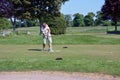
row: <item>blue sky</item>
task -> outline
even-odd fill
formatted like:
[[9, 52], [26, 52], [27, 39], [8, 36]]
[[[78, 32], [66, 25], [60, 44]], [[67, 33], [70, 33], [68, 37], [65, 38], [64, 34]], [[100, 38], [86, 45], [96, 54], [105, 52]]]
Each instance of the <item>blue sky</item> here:
[[79, 13], [85, 15], [89, 12], [94, 12], [95, 13], [100, 10], [103, 4], [104, 4], [104, 0], [71, 0], [67, 1], [63, 6], [62, 4], [61, 11], [64, 15], [65, 14], [72, 14], [72, 15], [76, 13]]

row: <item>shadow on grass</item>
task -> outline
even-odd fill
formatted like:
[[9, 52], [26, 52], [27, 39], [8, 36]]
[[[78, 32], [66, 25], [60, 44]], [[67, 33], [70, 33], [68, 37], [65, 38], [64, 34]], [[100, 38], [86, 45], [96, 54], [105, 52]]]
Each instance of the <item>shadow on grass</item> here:
[[42, 49], [27, 49], [30, 51], [42, 51]]
[[120, 31], [107, 31], [107, 34], [119, 34], [120, 36]]

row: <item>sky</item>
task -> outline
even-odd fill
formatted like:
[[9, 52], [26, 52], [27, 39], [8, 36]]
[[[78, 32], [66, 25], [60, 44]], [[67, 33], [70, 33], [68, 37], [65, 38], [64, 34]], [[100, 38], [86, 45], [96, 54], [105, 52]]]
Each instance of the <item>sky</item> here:
[[81, 13], [79, 14], [87, 15], [88, 12], [92, 12], [96, 14], [96, 12], [101, 10], [101, 8], [103, 5], [105, 0], [70, 0], [66, 2], [64, 3], [66, 4], [62, 5], [61, 9], [61, 13], [66, 14], [71, 14], [72, 15], [76, 13]]

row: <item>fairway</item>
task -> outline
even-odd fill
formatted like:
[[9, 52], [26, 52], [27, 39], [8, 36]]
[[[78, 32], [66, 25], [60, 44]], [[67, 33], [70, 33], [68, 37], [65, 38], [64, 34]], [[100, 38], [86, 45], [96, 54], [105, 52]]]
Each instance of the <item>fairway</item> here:
[[[0, 71], [13, 71], [38, 70], [62, 71], [83, 72], [94, 72], [110, 74], [115, 75], [119, 75], [120, 77], [120, 53], [119, 55], [120, 49], [120, 45], [55, 45], [53, 46], [55, 51], [59, 50], [59, 52], [55, 52], [51, 53], [47, 52], [48, 51], [44, 52], [41, 51], [42, 47], [41, 45], [0, 45]], [[60, 61], [55, 60], [58, 56], [64, 59]], [[69, 48], [62, 48], [66, 46]]]
[[[9, 36], [4, 37], [0, 37], [0, 72], [3, 71], [36, 71], [40, 70], [45, 71], [57, 71], [76, 72], [95, 73], [99, 73], [115, 75], [120, 76], [120, 35], [108, 34], [106, 34], [105, 27], [89, 27], [81, 28], [83, 27], [73, 28], [74, 27], [67, 28], [66, 34], [62, 35], [52, 35], [53, 41], [53, 46], [54, 52], [52, 53], [47, 52], [48, 46], [46, 46], [46, 51], [44, 52], [41, 51], [42, 47], [42, 36], [38, 35], [39, 33], [39, 27], [33, 27], [29, 28], [19, 28], [17, 29], [21, 34], [17, 35], [16, 34], [12, 34]], [[26, 31], [30, 31], [31, 35], [22, 34], [26, 32]], [[62, 58], [62, 60], [56, 60], [56, 58]]]
[[[63, 74], [66, 73], [70, 73], [71, 75], [66, 75], [69, 77], [74, 73], [79, 73], [83, 75], [86, 75], [85, 78], [79, 78], [76, 76], [72, 77], [71, 79], [69, 78], [67, 80], [82, 80], [98, 80], [103, 80], [101, 79], [108, 80], [115, 80], [120, 79], [120, 0], [103, 0], [97, 1], [93, 3], [93, 2], [89, 0], [87, 2], [83, 2], [87, 0], [80, 0], [72, 2], [74, 0], [0, 0], [0, 80], [5, 80], [4, 72], [8, 74], [7, 79], [15, 80], [9, 77], [10, 73], [22, 73], [23, 77], [25, 78], [24, 72], [29, 72], [26, 74], [35, 74], [31, 72], [50, 72], [45, 79], [58, 80], [63, 80], [67, 78], [64, 76], [57, 75], [56, 72]], [[35, 78], [41, 80], [46, 74], [40, 77], [36, 77], [43, 73], [38, 74], [32, 78], [32, 75], [26, 75], [31, 80]], [[56, 76], [53, 75], [53, 79], [49, 77], [53, 72]], [[21, 79], [15, 74], [15, 79], [18, 80], [17, 78]], [[92, 74], [92, 78], [90, 76], [85, 74]], [[55, 78], [59, 76], [59, 79]], [[109, 78], [104, 78], [106, 76]], [[100, 75], [100, 77], [97, 76]]]

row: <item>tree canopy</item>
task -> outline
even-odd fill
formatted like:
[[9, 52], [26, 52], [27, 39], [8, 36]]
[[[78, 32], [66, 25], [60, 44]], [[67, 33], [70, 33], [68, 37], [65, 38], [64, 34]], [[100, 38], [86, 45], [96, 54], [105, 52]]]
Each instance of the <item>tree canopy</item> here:
[[44, 17], [57, 16], [59, 15], [60, 17], [60, 9], [62, 4], [66, 2], [64, 1], [69, 1], [67, 0], [30, 0], [32, 9], [32, 12], [31, 12], [33, 16], [37, 17], [38, 18], [39, 18], [43, 16]]
[[115, 30], [116, 32], [117, 30], [117, 21], [120, 21], [120, 0], [105, 0], [105, 4], [103, 6], [101, 10], [103, 15], [103, 19], [106, 20], [111, 20], [115, 22], [115, 27], [116, 25]]
[[11, 20], [15, 28], [16, 19], [29, 19], [33, 18], [32, 19], [36, 18], [42, 21], [43, 19], [56, 16], [60, 16], [60, 11], [61, 5], [67, 1], [69, 0], [1, 0], [0, 3], [0, 17], [4, 17], [11, 18]]
[[110, 20], [108, 19], [115, 21], [119, 21], [120, 19], [120, 0], [105, 0], [105, 4], [103, 6], [101, 10], [103, 14], [103, 18], [106, 20]]
[[82, 26], [84, 26], [84, 16], [82, 14], [76, 13], [75, 15], [74, 13], [73, 25], [73, 26], [77, 27]]
[[94, 18], [95, 14], [93, 12], [89, 12], [84, 18], [85, 26], [93, 26], [94, 24]]
[[13, 23], [13, 31], [15, 31], [16, 24], [16, 20], [18, 19], [22, 19], [29, 18], [27, 17], [31, 15], [29, 14], [28, 16], [28, 10], [30, 6], [30, 2], [23, 0], [1, 0], [0, 3], [0, 17], [4, 17], [12, 19], [11, 20], [12, 25]]

